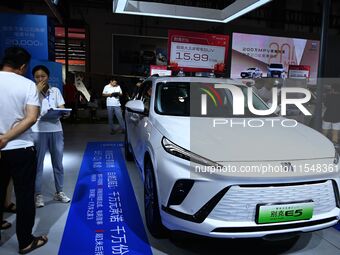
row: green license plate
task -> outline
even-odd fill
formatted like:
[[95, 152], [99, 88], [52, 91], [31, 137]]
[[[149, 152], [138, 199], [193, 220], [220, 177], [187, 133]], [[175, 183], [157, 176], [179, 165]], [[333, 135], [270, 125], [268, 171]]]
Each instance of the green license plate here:
[[311, 219], [313, 215], [314, 203], [313, 201], [306, 201], [304, 202], [283, 203], [275, 204], [258, 204], [256, 210], [256, 215], [255, 219], [257, 224], [276, 223], [281, 222], [285, 222]]

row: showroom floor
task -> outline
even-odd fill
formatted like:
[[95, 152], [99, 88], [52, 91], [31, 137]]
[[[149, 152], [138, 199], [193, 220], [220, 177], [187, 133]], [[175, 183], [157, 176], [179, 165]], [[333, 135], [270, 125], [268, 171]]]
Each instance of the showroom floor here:
[[[152, 247], [153, 254], [253, 254], [255, 249], [264, 254], [330, 254], [328, 255], [340, 254], [340, 232], [333, 228], [329, 228], [318, 232], [303, 234], [299, 239], [284, 243], [271, 242], [259, 240], [215, 240], [203, 238], [191, 237], [172, 237], [169, 239], [155, 239], [148, 234], [149, 242]], [[64, 124], [65, 138], [65, 151], [64, 156], [65, 178], [64, 192], [71, 197], [75, 186], [83, 155], [87, 142], [96, 141], [123, 141], [123, 134], [113, 135], [109, 135], [107, 124], [77, 124], [79, 125]], [[53, 176], [51, 166], [47, 157], [44, 175], [44, 182], [43, 193], [46, 203], [45, 207], [37, 209], [36, 223], [34, 232], [36, 235], [48, 233], [49, 241], [47, 245], [31, 253], [33, 255], [57, 255], [59, 249], [70, 204], [63, 204], [53, 201], [52, 198], [54, 191]], [[141, 213], [143, 217], [143, 188], [139, 172], [133, 163], [127, 163], [127, 167], [133, 186]], [[12, 255], [17, 254], [17, 244], [14, 226], [10, 229], [2, 232], [2, 238], [0, 250], [0, 254]], [[15, 219], [14, 215], [5, 214], [5, 218], [11, 222], [15, 223]]]

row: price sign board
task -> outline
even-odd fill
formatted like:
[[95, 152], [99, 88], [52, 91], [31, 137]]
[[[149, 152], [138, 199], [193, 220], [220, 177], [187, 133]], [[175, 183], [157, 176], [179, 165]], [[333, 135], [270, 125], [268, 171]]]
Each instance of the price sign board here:
[[167, 70], [167, 66], [151, 65], [150, 66], [150, 75], [158, 74], [160, 76], [171, 76], [172, 72], [171, 70]]
[[308, 65], [289, 65], [289, 69], [288, 76], [289, 78], [302, 79], [306, 79], [310, 78], [310, 73], [311, 67]]
[[214, 72], [220, 73], [224, 73], [227, 58], [227, 54], [229, 42], [229, 36], [225, 35], [209, 34], [192, 32], [173, 30], [169, 30], [168, 35], [169, 38], [168, 43], [169, 64], [171, 69], [176, 70], [182, 69], [188, 72], [202, 72], [214, 70]]

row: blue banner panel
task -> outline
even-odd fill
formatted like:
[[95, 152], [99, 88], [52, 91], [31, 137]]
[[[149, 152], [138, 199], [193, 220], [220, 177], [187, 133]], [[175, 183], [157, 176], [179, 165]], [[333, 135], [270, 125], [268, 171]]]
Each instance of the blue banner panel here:
[[337, 225], [336, 225], [333, 227], [339, 231], [340, 231], [340, 222], [338, 222]]
[[121, 151], [123, 143], [102, 142], [100, 143], [88, 143], [83, 159], [76, 186], [64, 233], [59, 251], [59, 255], [72, 255], [79, 254], [83, 255], [126, 254], [152, 254], [145, 231], [134, 193]]
[[38, 59], [49, 60], [48, 43], [48, 20], [47, 16], [43, 15], [34, 15], [18, 14], [0, 13], [0, 57], [2, 58], [4, 50], [8, 47], [13, 46], [19, 46], [27, 49], [33, 58]]
[[50, 86], [55, 87], [57, 87], [63, 94], [63, 90], [62, 71], [62, 64], [54, 62], [39, 60], [35, 59], [31, 59], [26, 76], [35, 82], [33, 77], [32, 70], [35, 66], [39, 65], [43, 65], [47, 67], [49, 69], [50, 73], [49, 80], [48, 82]]
[[52, 19], [48, 19], [48, 53], [48, 59], [51, 61], [55, 61], [55, 27], [51, 20]]

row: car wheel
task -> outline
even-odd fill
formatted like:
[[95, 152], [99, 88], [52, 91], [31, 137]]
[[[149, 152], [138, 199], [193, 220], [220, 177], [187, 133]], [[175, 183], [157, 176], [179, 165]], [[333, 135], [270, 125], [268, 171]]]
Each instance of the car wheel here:
[[145, 171], [144, 190], [144, 205], [146, 224], [149, 231], [154, 237], [159, 238], [166, 237], [166, 228], [162, 225], [160, 214], [158, 200], [157, 190], [155, 178], [152, 165], [149, 160], [146, 164], [144, 171]]
[[125, 159], [128, 161], [133, 161], [133, 155], [131, 151], [130, 150], [130, 146], [128, 140], [127, 134], [127, 130], [126, 130], [124, 138], [124, 147]]

